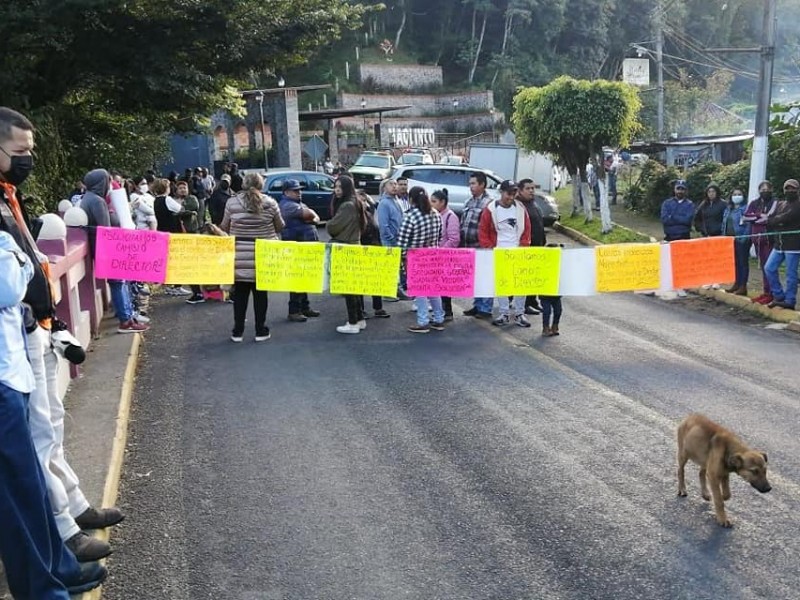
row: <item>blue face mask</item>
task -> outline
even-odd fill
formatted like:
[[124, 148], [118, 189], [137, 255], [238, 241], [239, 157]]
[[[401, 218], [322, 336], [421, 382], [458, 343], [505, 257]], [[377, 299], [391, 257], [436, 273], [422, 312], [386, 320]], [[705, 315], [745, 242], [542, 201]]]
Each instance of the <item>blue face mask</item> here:
[[735, 204], [740, 204], [744, 201], [744, 197], [740, 195], [735, 195], [731, 197], [732, 202]]

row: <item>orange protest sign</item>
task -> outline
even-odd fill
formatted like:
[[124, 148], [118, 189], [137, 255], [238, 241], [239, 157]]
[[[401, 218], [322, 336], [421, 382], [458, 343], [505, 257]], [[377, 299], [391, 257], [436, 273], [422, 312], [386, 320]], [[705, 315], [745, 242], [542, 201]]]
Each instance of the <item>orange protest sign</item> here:
[[721, 236], [689, 240], [682, 240], [670, 242], [670, 251], [673, 275], [673, 287], [677, 289], [687, 288], [710, 284], [730, 282], [735, 280], [734, 243], [734, 237]]

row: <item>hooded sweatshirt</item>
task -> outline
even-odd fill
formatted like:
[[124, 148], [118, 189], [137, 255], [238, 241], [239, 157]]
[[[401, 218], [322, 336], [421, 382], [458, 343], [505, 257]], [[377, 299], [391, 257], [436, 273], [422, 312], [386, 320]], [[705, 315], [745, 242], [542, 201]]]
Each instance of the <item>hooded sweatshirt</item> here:
[[109, 227], [111, 223], [109, 210], [105, 198], [109, 194], [111, 177], [105, 169], [95, 169], [86, 174], [83, 180], [86, 190], [81, 200], [80, 207], [87, 213], [88, 221], [90, 246], [94, 257], [96, 239], [96, 230], [98, 226]]

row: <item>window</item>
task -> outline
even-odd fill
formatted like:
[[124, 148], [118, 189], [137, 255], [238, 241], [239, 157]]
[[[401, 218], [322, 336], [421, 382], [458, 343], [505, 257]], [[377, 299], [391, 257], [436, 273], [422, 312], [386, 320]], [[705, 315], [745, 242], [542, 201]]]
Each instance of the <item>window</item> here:
[[309, 191], [314, 191], [333, 192], [333, 181], [331, 178], [321, 175], [308, 175], [308, 185], [306, 189]]

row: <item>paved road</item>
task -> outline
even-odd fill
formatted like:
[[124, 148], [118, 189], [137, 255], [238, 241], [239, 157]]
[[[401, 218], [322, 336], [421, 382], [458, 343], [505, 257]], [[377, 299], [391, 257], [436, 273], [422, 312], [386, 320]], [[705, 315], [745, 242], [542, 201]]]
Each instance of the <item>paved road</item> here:
[[[333, 328], [344, 320], [344, 301], [323, 297], [319, 322], [286, 323], [284, 296], [277, 294], [269, 312], [274, 339], [262, 345], [229, 343], [231, 307], [222, 305], [188, 306], [176, 299], [158, 301], [140, 372], [121, 502], [130, 517], [115, 533], [106, 598], [208, 599], [556, 599], [795, 598], [800, 595], [798, 511], [800, 507], [797, 357], [800, 337], [752, 320], [745, 324], [652, 298], [624, 294], [566, 300], [561, 337], [542, 340], [538, 328], [502, 330], [461, 316], [446, 332], [415, 336], [404, 331], [412, 319], [407, 303], [390, 304], [392, 319], [371, 322], [360, 336], [341, 336]], [[689, 498], [677, 499], [674, 472], [674, 425], [690, 411], [701, 411], [731, 426], [769, 454], [773, 492], [762, 496], [736, 478], [729, 510], [735, 529], [721, 530], [699, 496], [695, 468], [688, 471]]]

